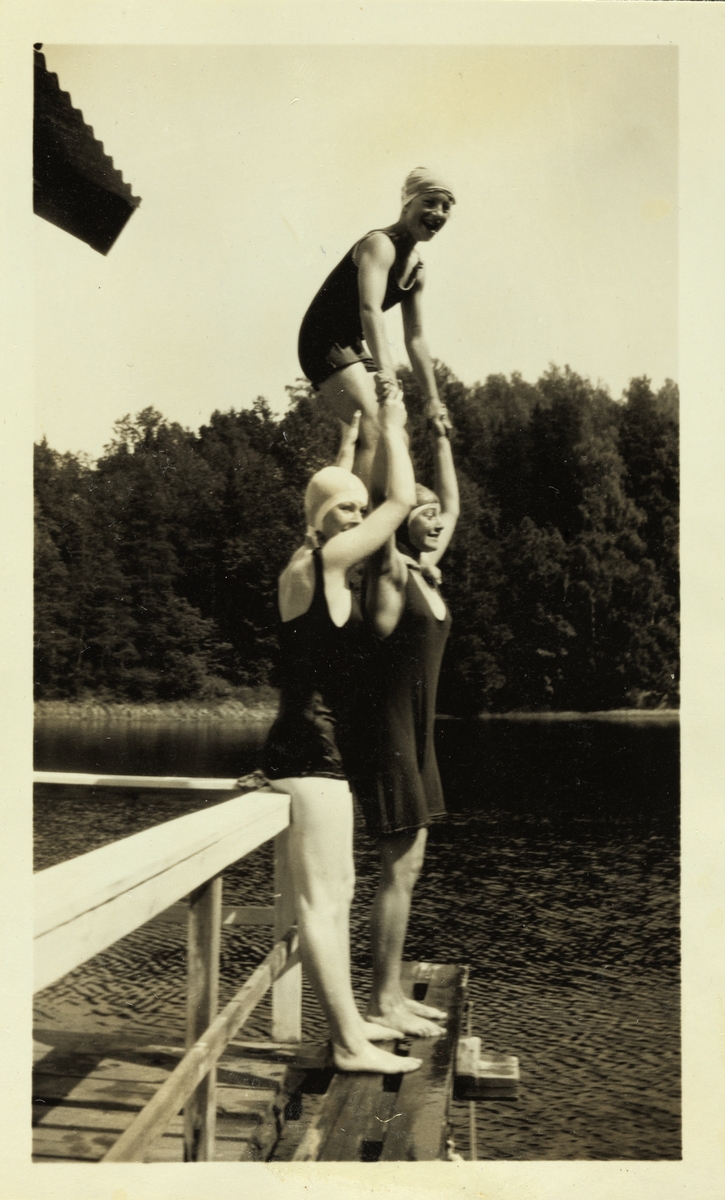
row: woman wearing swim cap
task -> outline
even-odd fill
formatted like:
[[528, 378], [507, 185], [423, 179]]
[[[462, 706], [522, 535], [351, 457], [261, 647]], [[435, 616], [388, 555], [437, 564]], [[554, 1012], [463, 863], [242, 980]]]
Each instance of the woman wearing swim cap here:
[[340, 1070], [395, 1074], [417, 1069], [420, 1059], [399, 1057], [371, 1043], [403, 1036], [393, 1026], [364, 1021], [355, 1004], [350, 977], [349, 915], [354, 886], [352, 797], [346, 778], [356, 750], [356, 732], [353, 727], [356, 682], [364, 677], [366, 634], [359, 606], [349, 588], [348, 575], [354, 566], [382, 547], [409, 511], [416, 493], [405, 433], [406, 410], [399, 397], [393, 396], [382, 407], [380, 427], [388, 471], [386, 500], [367, 516], [367, 491], [360, 478], [340, 466], [327, 467], [313, 475], [305, 494], [307, 536], [279, 578], [281, 673], [280, 710], [264, 748], [262, 766], [274, 788], [291, 796], [289, 851], [303, 966], [329, 1023], [334, 1063]]
[[420, 166], [409, 173], [403, 186], [401, 214], [395, 224], [369, 232], [354, 245], [326, 279], [304, 316], [299, 337], [299, 358], [304, 373], [339, 418], [349, 423], [356, 410], [362, 413], [354, 470], [377, 494], [384, 465], [373, 474], [373, 463], [378, 440], [378, 402], [399, 388], [382, 314], [399, 303], [401, 307], [405, 342], [412, 369], [426, 399], [427, 416], [446, 415], [439, 397], [431, 359], [423, 332], [421, 298], [424, 286], [424, 270], [416, 244], [430, 241], [446, 224], [456, 197], [439, 173]]
[[437, 585], [441, 576], [436, 566], [451, 541], [459, 513], [459, 495], [447, 424], [438, 416], [429, 423], [434, 442], [435, 492], [418, 486], [415, 505], [389, 543], [369, 562], [365, 606], [379, 645], [366, 670], [366, 686], [359, 696], [357, 725], [364, 740], [360, 748], [359, 765], [352, 778], [353, 789], [362, 806], [368, 831], [378, 841], [381, 857], [381, 879], [371, 913], [373, 981], [368, 1018], [415, 1036], [434, 1036], [443, 1030], [434, 1022], [447, 1014], [406, 997], [401, 987], [401, 964], [413, 890], [423, 864], [428, 825], [446, 811], [434, 747], [435, 706], [439, 672], [452, 620]]

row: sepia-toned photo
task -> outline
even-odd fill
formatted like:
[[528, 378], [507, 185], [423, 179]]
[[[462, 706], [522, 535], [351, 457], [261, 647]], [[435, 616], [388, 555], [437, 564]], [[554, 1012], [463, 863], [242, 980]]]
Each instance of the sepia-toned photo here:
[[579, 5], [470, 5], [478, 12], [531, 8], [532, 38], [407, 37], [389, 4], [391, 37], [214, 37], [40, 37], [27, 43], [27, 84], [32, 96], [32, 501], [32, 988], [22, 1089], [29, 1166], [72, 1195], [77, 1171], [116, 1200], [127, 1200], [123, 1170], [140, 1170], [144, 1197], [171, 1170], [180, 1194], [207, 1195], [207, 1170], [265, 1196], [293, 1186], [388, 1186], [454, 1195], [468, 1179], [481, 1195], [569, 1194], [680, 1196], [687, 1164], [688, 978], [694, 824], [681, 784], [680, 617], [691, 553], [680, 537], [680, 386], [692, 363], [691, 278], [679, 255], [696, 242], [680, 218], [689, 185], [689, 64], [675, 38], [556, 39], [533, 32], [535, 7], [556, 14]]

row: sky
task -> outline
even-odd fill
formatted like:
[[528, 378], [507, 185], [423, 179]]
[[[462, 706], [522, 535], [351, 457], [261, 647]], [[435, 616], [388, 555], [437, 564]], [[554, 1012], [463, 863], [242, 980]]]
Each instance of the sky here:
[[[430, 350], [467, 384], [516, 370], [533, 383], [553, 361], [605, 386], [618, 398], [633, 376], [647, 374], [656, 386], [677, 375], [677, 52], [673, 46], [43, 46], [46, 61], [142, 201], [107, 256], [36, 217], [36, 433], [57, 450], [100, 455], [117, 419], [150, 406], [194, 431], [215, 411], [247, 407], [261, 394], [278, 413], [287, 406], [286, 387], [301, 376], [296, 349], [300, 318], [328, 272], [363, 232], [397, 220], [401, 182], [414, 165], [435, 165], [457, 193], [452, 219], [434, 242], [421, 248], [426, 267], [425, 328]], [[394, 357], [405, 362], [399, 309], [385, 317]]]

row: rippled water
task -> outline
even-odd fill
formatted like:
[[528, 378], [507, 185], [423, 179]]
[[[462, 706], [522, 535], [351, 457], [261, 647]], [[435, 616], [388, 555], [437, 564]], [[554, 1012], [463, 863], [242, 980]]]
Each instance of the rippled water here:
[[[431, 831], [425, 872], [416, 892], [406, 957], [470, 964], [475, 1031], [486, 1048], [519, 1055], [523, 1082], [518, 1102], [480, 1101], [475, 1108], [479, 1158], [544, 1159], [655, 1159], [680, 1157], [679, 1087], [678, 734], [675, 722], [588, 721], [441, 721], [436, 735], [450, 816]], [[36, 1023], [107, 1029], [132, 1024], [170, 1036], [183, 1036], [185, 957], [184, 928], [139, 930], [38, 996]], [[253, 767], [260, 730], [242, 738], [238, 729], [215, 726], [57, 726], [38, 729], [36, 764], [39, 769], [231, 776]], [[39, 786], [36, 790], [36, 865], [38, 869], [224, 797], [217, 793], [152, 793]], [[365, 921], [376, 882], [375, 850], [362, 831], [355, 841], [358, 881], [352, 931], [354, 985], [362, 1002], [370, 967]], [[269, 946], [265, 930], [223, 934], [221, 1004], [226, 1002]], [[271, 847], [263, 847], [225, 875], [225, 903], [270, 901]], [[468, 1156], [468, 1104], [454, 1103], [452, 1116], [457, 1149]], [[305, 993], [305, 1036], [322, 1037], [324, 1032], [314, 1000]], [[268, 1036], [269, 1007], [263, 1003], [248, 1024], [248, 1032]]]

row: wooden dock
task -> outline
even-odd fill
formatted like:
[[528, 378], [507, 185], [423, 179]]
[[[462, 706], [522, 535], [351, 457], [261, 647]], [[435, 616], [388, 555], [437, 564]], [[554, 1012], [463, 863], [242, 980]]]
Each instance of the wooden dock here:
[[[447, 1012], [446, 1033], [437, 1039], [408, 1039], [387, 1044], [396, 1054], [420, 1057], [424, 1065], [416, 1072], [391, 1076], [339, 1073], [330, 1063], [328, 1047], [302, 1043], [300, 965], [288, 853], [289, 798], [275, 792], [251, 791], [144, 831], [37, 873], [34, 879], [35, 991], [41, 991], [127, 934], [151, 921], [183, 922], [187, 929], [186, 1035], [171, 1044], [163, 1032], [123, 1030], [119, 1034], [37, 1028], [35, 1034], [33, 1090], [34, 1160], [87, 1162], [212, 1161], [404, 1161], [446, 1159], [449, 1109], [467, 981], [467, 967], [408, 963], [403, 983], [409, 994]], [[221, 926], [269, 925], [271, 950], [222, 1010], [218, 1008]], [[270, 838], [275, 846], [274, 903], [270, 908], [222, 906], [222, 872]], [[243, 1026], [269, 988], [272, 994], [271, 1040], [267, 1042], [244, 1040]], [[72, 776], [72, 782], [94, 786], [169, 787], [168, 779]], [[233, 780], [173, 780], [183, 786], [235, 792]], [[35, 777], [63, 785], [71, 776]]]
[[[333, 1070], [327, 1045], [232, 1040], [217, 1063], [215, 1161], [408, 1161], [445, 1159], [448, 1136], [448, 1110], [452, 1092], [455, 1054], [467, 978], [465, 967], [406, 963], [406, 992], [450, 1013], [444, 1038], [418, 1039], [387, 1047], [424, 1059], [420, 1072], [397, 1076], [343, 1074]], [[183, 1059], [184, 1047], [126, 1031], [115, 1035], [35, 1030], [33, 1086], [33, 1162], [100, 1162]], [[184, 1117], [176, 1115], [143, 1155], [147, 1162], [184, 1162]]]

